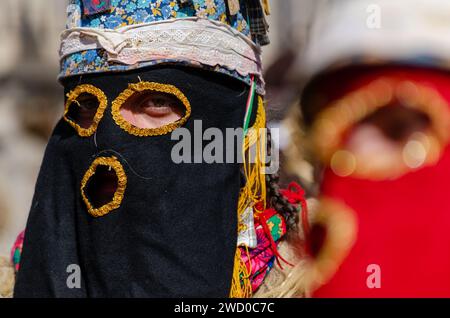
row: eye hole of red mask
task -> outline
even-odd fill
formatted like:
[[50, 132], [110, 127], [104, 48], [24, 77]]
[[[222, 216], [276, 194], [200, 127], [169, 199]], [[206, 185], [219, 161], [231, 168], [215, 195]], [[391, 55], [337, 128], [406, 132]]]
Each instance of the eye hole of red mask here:
[[388, 107], [384, 107], [362, 120], [356, 127], [357, 128], [363, 125], [369, 125], [377, 129], [382, 133], [384, 137], [393, 142], [404, 142], [414, 133], [426, 130], [430, 125], [430, 119], [428, 115], [421, 111], [405, 107], [399, 103]]
[[104, 93], [97, 88], [91, 85], [80, 85], [68, 94], [67, 99], [64, 117], [65, 121], [69, 123], [78, 133], [81, 137], [87, 137], [94, 134], [107, 106], [107, 99]]
[[308, 253], [314, 258], [316, 258], [320, 253], [324, 245], [326, 239], [327, 233], [327, 227], [322, 224], [313, 224], [310, 231], [308, 242]]
[[450, 123], [450, 114], [447, 103], [437, 92], [422, 84], [409, 81], [386, 78], [380, 78], [367, 86], [348, 94], [320, 113], [318, 120], [314, 123], [312, 138], [316, 153], [336, 174], [343, 177], [351, 176], [367, 179], [381, 180], [397, 178], [413, 170], [436, 163], [440, 156], [442, 148], [448, 143], [450, 136], [446, 128]]
[[133, 135], [141, 137], [148, 136], [155, 136], [167, 134], [184, 124], [190, 116], [191, 112], [191, 107], [189, 101], [179, 89], [172, 85], [149, 82], [141, 82], [136, 84], [130, 84], [129, 88], [122, 92], [112, 104], [112, 112], [115, 122], [124, 130]]

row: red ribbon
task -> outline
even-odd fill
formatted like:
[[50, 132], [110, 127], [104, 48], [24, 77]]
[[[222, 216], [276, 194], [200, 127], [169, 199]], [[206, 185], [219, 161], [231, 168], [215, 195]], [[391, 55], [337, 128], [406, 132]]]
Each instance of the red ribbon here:
[[294, 204], [300, 204], [302, 209], [302, 224], [305, 237], [306, 241], [309, 236], [310, 230], [309, 226], [308, 213], [307, 205], [305, 197], [305, 192], [297, 182], [293, 182], [289, 184], [288, 188], [280, 191], [283, 196], [287, 199], [289, 203]]

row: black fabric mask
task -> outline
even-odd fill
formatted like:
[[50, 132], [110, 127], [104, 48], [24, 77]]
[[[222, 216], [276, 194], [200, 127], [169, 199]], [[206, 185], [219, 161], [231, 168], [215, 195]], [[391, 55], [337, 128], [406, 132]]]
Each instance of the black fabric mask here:
[[[203, 130], [211, 127], [218, 128], [225, 134], [226, 128], [242, 127], [249, 89], [245, 84], [221, 74], [172, 66], [166, 66], [146, 70], [70, 79], [64, 85], [68, 94], [81, 84], [89, 84], [103, 92], [109, 101], [95, 132], [90, 136], [82, 137], [64, 119], [59, 122], [49, 142], [40, 173], [26, 231], [22, 258], [15, 290], [15, 297], [228, 297], [230, 291], [237, 240], [237, 204], [242, 180], [239, 164], [174, 164], [171, 157], [172, 148], [178, 141], [171, 141], [171, 134], [143, 137], [134, 136], [117, 125], [111, 113], [111, 102], [132, 83], [151, 82], [174, 85], [185, 95], [191, 106], [192, 112], [184, 125], [193, 135], [195, 120], [202, 120]], [[89, 213], [80, 190], [85, 175], [95, 160], [101, 157], [110, 158], [114, 157], [126, 176], [126, 184], [122, 199], [116, 207], [103, 216], [95, 217]], [[98, 207], [106, 202], [96, 202], [96, 189], [101, 188], [102, 181], [92, 177], [84, 186], [84, 192], [89, 202]], [[67, 285], [69, 274], [67, 270], [72, 263], [81, 268], [81, 288], [70, 289]], [[121, 182], [114, 169], [100, 164], [96, 174], [106, 176], [118, 191]], [[69, 112], [66, 116], [77, 117]]]

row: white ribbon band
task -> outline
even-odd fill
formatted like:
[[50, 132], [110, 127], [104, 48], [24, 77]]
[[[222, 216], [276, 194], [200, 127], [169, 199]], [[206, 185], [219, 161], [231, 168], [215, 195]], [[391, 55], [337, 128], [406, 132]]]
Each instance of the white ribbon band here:
[[93, 28], [74, 28], [64, 31], [61, 36], [60, 60], [71, 54], [93, 49], [104, 49], [108, 55], [108, 61], [128, 65], [163, 59], [183, 60], [200, 63], [209, 66], [221, 66], [233, 71], [237, 71], [241, 76], [255, 75], [263, 84], [260, 57], [261, 49], [244, 35], [226, 24], [212, 20], [195, 17], [191, 18], [175, 19], [128, 26], [113, 30]]

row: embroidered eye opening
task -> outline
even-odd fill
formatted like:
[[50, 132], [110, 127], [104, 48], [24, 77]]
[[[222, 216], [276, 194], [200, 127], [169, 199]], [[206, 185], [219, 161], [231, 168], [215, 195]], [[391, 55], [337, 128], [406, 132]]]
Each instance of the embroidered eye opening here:
[[127, 177], [123, 168], [123, 167], [116, 157], [101, 157], [96, 158], [84, 176], [81, 183], [81, 192], [82, 198], [88, 210], [88, 213], [94, 217], [101, 217], [106, 215], [112, 211], [119, 208], [123, 199], [127, 183]]
[[84, 84], [78, 86], [67, 95], [67, 100], [65, 105], [64, 120], [74, 128], [80, 137], [89, 137], [93, 135], [97, 129], [98, 125], [104, 114], [107, 104], [107, 97], [100, 89], [88, 84]]
[[135, 84], [130, 84], [128, 88], [119, 95], [112, 103], [112, 115], [114, 120], [118, 126], [130, 134], [136, 136], [140, 137], [159, 136], [168, 134], [186, 123], [191, 114], [191, 106], [189, 101], [183, 93], [179, 89], [172, 85], [149, 82], [140, 82]]
[[322, 197], [318, 209], [311, 223], [311, 230], [307, 240], [307, 251], [309, 255], [309, 260], [307, 268], [307, 281], [310, 282], [312, 290], [316, 289], [331, 279], [350, 252], [356, 242], [358, 225], [354, 211], [346, 205], [328, 197]]

